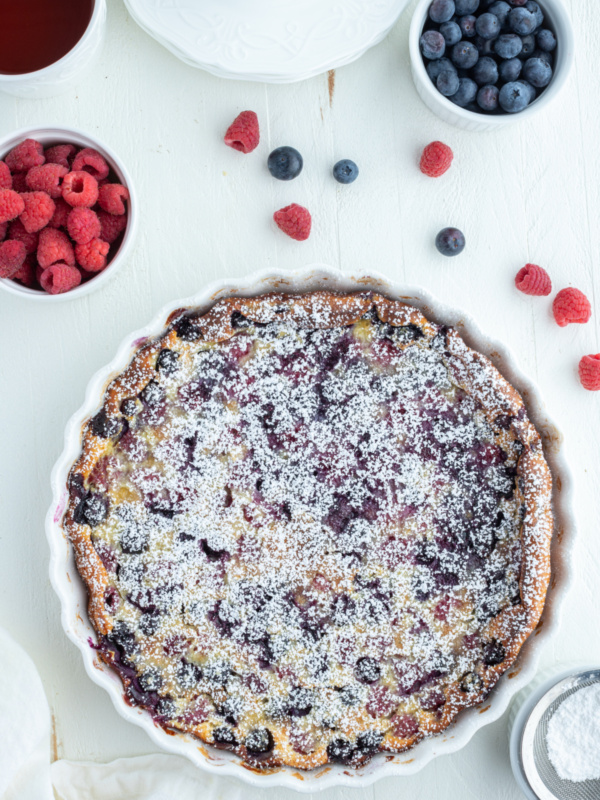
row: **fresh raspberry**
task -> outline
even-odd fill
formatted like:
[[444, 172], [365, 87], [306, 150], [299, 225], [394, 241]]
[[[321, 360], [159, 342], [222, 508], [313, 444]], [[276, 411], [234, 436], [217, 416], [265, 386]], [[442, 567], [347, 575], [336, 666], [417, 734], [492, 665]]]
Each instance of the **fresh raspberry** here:
[[23, 200], [25, 205], [24, 210], [20, 215], [20, 219], [26, 231], [32, 233], [40, 230], [46, 226], [52, 218], [55, 210], [55, 203], [47, 193], [40, 191], [22, 193], [20, 196]]
[[258, 146], [260, 138], [259, 124], [256, 113], [252, 111], [244, 111], [240, 113], [229, 127], [224, 138], [225, 144], [240, 152], [247, 153], [251, 152]]
[[13, 190], [7, 189], [0, 189], [0, 223], [6, 222], [14, 219], [24, 212], [25, 204], [23, 198], [18, 193]]
[[71, 266], [75, 266], [75, 257], [73, 246], [64, 232], [51, 228], [46, 228], [40, 232], [39, 243], [37, 251], [37, 260], [39, 265], [44, 269], [59, 263], [62, 263]]
[[115, 241], [127, 225], [127, 215], [114, 215], [100, 210], [97, 214], [100, 221], [101, 227], [101, 231], [99, 238], [111, 244]]
[[81, 282], [81, 275], [78, 269], [75, 267], [62, 264], [58, 264], [49, 267], [42, 272], [39, 279], [40, 284], [45, 291], [51, 294], [58, 294], [67, 292], [79, 285]]
[[114, 215], [122, 215], [126, 213], [126, 208], [123, 201], [129, 201], [129, 193], [126, 187], [120, 184], [109, 183], [102, 185], [99, 189], [98, 202], [102, 210]]
[[67, 173], [68, 169], [63, 166], [56, 164], [46, 164], [32, 168], [26, 175], [26, 183], [29, 190], [34, 191], [44, 191], [54, 199], [61, 197], [61, 188], [60, 183], [62, 179]]
[[12, 176], [9, 168], [4, 161], [0, 161], [0, 189], [12, 189], [13, 185]]
[[96, 179], [86, 172], [81, 170], [69, 172], [63, 179], [62, 188], [62, 195], [66, 202], [73, 207], [92, 207], [98, 199], [98, 185]]
[[300, 241], [307, 240], [310, 234], [312, 221], [310, 213], [306, 208], [294, 203], [274, 213], [273, 217], [278, 227], [285, 233], [293, 239]]
[[2, 222], [4, 223], [0, 223], [0, 242], [3, 241], [6, 236], [8, 228], [8, 222]]
[[72, 209], [72, 208], [62, 197], [55, 200], [55, 211], [51, 219], [48, 224], [49, 227], [56, 228], [66, 228], [69, 215]]
[[547, 296], [551, 294], [552, 288], [551, 280], [547, 272], [540, 266], [533, 264], [526, 264], [517, 274], [515, 278], [515, 285], [518, 290], [527, 295], [534, 296]]
[[78, 148], [71, 144], [62, 144], [48, 148], [44, 152], [46, 163], [54, 163], [65, 167], [69, 172], [71, 169], [71, 164]]
[[101, 224], [95, 212], [88, 208], [73, 208], [70, 213], [67, 222], [67, 231], [72, 240], [78, 244], [84, 244], [90, 241], [94, 238], [100, 237], [101, 231]]
[[587, 355], [582, 358], [579, 363], [579, 375], [582, 386], [589, 391], [600, 391], [600, 353], [593, 355]]
[[27, 175], [27, 172], [15, 172], [12, 176], [12, 185], [13, 190], [19, 193], [23, 193], [29, 191], [29, 186], [28, 188], [26, 179]]
[[23, 243], [15, 240], [8, 240], [0, 243], [0, 278], [11, 278], [21, 267], [26, 257], [25, 247]]
[[453, 161], [453, 152], [449, 146], [439, 141], [434, 141], [425, 147], [420, 160], [420, 168], [421, 172], [430, 177], [438, 178], [448, 171]]
[[553, 302], [553, 312], [555, 320], [560, 327], [564, 327], [570, 323], [587, 323], [591, 316], [591, 306], [587, 298], [580, 290], [570, 287], [560, 291], [556, 296]]
[[9, 224], [8, 239], [20, 241], [25, 245], [26, 253], [29, 254], [35, 253], [38, 245], [39, 235], [37, 232], [29, 233], [24, 227], [20, 219], [17, 219]]
[[71, 166], [73, 171], [86, 171], [99, 181], [107, 178], [109, 171], [109, 166], [103, 156], [95, 150], [91, 148], [84, 148], [78, 152]]
[[36, 277], [36, 264], [35, 257], [31, 255], [28, 255], [19, 270], [12, 276], [12, 279], [18, 281], [22, 284], [30, 288], [34, 288], [37, 282]]
[[4, 159], [7, 165], [12, 172], [19, 171], [26, 171], [34, 167], [45, 163], [45, 159], [43, 147], [40, 143], [32, 139], [26, 139], [10, 151]]
[[89, 272], [98, 272], [105, 268], [107, 263], [107, 255], [110, 247], [109, 243], [97, 238], [93, 238], [90, 242], [83, 244], [77, 244], [75, 247], [75, 254], [78, 264], [85, 270]]

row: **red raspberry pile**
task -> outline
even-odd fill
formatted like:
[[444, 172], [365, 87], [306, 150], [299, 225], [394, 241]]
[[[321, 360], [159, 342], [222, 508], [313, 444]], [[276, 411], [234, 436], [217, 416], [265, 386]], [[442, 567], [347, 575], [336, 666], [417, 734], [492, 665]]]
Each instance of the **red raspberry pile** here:
[[44, 149], [40, 143], [32, 139], [26, 139], [10, 151], [0, 163], [0, 278], [8, 278], [28, 287], [54, 294], [64, 293], [89, 280], [105, 268], [118, 248], [118, 240], [127, 224], [128, 189], [117, 181], [104, 157], [92, 148], [80, 149], [71, 144], [60, 144]]

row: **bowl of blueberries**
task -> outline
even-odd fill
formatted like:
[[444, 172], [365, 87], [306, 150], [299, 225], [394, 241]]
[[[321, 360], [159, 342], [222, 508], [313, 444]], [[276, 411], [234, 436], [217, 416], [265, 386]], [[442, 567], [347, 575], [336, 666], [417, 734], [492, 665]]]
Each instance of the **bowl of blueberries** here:
[[415, 10], [410, 29], [410, 52], [413, 77], [418, 93], [429, 108], [445, 121], [468, 130], [492, 130], [509, 123], [531, 117], [554, 100], [568, 79], [573, 64], [574, 44], [572, 24], [562, 0], [420, 0]]

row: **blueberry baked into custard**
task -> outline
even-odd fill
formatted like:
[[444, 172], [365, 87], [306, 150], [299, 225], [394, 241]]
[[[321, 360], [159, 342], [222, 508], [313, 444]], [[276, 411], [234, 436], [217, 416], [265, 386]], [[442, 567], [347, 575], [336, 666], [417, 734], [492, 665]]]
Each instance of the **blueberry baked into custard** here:
[[462, 709], [480, 703], [511, 664], [540, 619], [549, 580], [552, 530], [551, 478], [538, 433], [529, 420], [521, 397], [484, 356], [470, 349], [453, 329], [433, 324], [416, 309], [369, 292], [354, 294], [319, 292], [295, 296], [279, 294], [221, 300], [207, 314], [185, 308], [171, 314], [165, 334], [139, 346], [129, 366], [109, 384], [100, 409], [84, 428], [82, 452], [69, 477], [70, 500], [63, 524], [75, 548], [78, 569], [88, 587], [90, 615], [101, 657], [121, 675], [127, 702], [146, 708], [157, 724], [236, 752], [248, 766], [313, 768], [331, 761], [359, 767], [380, 751], [397, 753], [446, 728]]

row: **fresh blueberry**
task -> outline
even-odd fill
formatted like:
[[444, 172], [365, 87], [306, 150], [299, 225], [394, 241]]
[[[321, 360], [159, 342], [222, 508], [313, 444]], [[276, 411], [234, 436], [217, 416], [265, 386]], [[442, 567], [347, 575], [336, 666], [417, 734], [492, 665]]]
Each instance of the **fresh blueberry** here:
[[485, 39], [495, 39], [500, 33], [500, 22], [497, 16], [491, 13], [487, 12], [479, 16], [476, 23], [476, 30], [478, 35]]
[[542, 50], [538, 48], [531, 55], [531, 57], [540, 59], [552, 67], [554, 61], [553, 56], [551, 53]]
[[460, 78], [459, 87], [458, 91], [451, 98], [452, 102], [461, 107], [466, 107], [475, 100], [478, 88], [476, 83], [472, 79], [464, 77], [466, 78]]
[[446, 46], [450, 47], [459, 42], [462, 37], [462, 32], [459, 25], [453, 21], [449, 21], [440, 25], [440, 32], [443, 36], [445, 40]]
[[509, 12], [508, 22], [510, 29], [517, 34], [523, 36], [531, 34], [536, 29], [535, 17], [525, 8], [514, 8]]
[[455, 15], [455, 4], [454, 0], [433, 0], [429, 9], [429, 16], [432, 21], [439, 24], [450, 20]]
[[498, 80], [499, 76], [498, 66], [495, 60], [487, 56], [479, 59], [479, 60], [473, 69], [472, 74], [474, 81], [480, 86], [491, 84], [495, 84]]
[[511, 59], [517, 57], [521, 52], [523, 46], [521, 37], [513, 33], [500, 35], [494, 42], [494, 49], [497, 55], [504, 59]]
[[499, 103], [503, 110], [509, 113], [515, 113], [524, 110], [531, 101], [531, 94], [526, 84], [521, 81], [508, 82], [501, 88], [499, 96]]
[[476, 64], [479, 58], [479, 52], [473, 43], [462, 41], [453, 47], [451, 57], [453, 62], [458, 68], [465, 69], [470, 69]]
[[444, 38], [439, 31], [430, 30], [423, 33], [420, 40], [421, 51], [424, 57], [431, 60], [435, 60], [440, 58], [444, 55], [446, 46]]
[[458, 23], [462, 33], [463, 37], [470, 38], [474, 37], [476, 34], [476, 17], [472, 15], [465, 15], [460, 18]]
[[524, 79], [537, 88], [542, 88], [548, 85], [552, 77], [552, 67], [540, 58], [530, 58], [525, 63], [523, 69]]
[[359, 172], [358, 166], [352, 160], [344, 159], [336, 163], [333, 168], [333, 177], [340, 183], [345, 184], [349, 184], [355, 181], [358, 176]]
[[481, 57], [482, 56], [495, 56], [493, 46], [494, 40], [489, 39], [485, 39], [478, 35], [473, 41]]
[[288, 146], [283, 146], [277, 148], [270, 153], [267, 164], [269, 171], [273, 177], [279, 180], [286, 181], [294, 179], [301, 173], [303, 166], [303, 159], [301, 155], [295, 148]]
[[497, 16], [499, 20], [501, 28], [504, 28], [506, 26], [509, 13], [511, 9], [508, 3], [503, 0], [497, 0], [488, 7], [488, 12], [493, 14]]
[[537, 34], [536, 39], [538, 48], [546, 52], [551, 52], [557, 47], [557, 41], [555, 35], [549, 29], [542, 29]]
[[455, 0], [456, 14], [460, 16], [474, 14], [479, 7], [480, 0]]
[[441, 72], [448, 70], [456, 72], [456, 68], [448, 58], [445, 57], [437, 60], [432, 61], [427, 64], [426, 70], [431, 80], [435, 83]]
[[532, 55], [536, 48], [536, 40], [534, 34], [529, 34], [531, 35], [521, 37], [523, 46], [520, 56], [522, 58], [527, 58]]
[[477, 98], [477, 104], [483, 111], [490, 112], [497, 110], [498, 106], [499, 90], [497, 86], [489, 85], [483, 87], [478, 91]]
[[499, 75], [502, 82], [505, 83], [518, 80], [522, 71], [523, 63], [519, 58], [510, 59], [501, 61], [499, 68]]
[[538, 28], [543, 24], [544, 20], [544, 16], [542, 11], [538, 3], [533, 0], [527, 0], [524, 7], [534, 15], [536, 23], [536, 28]]
[[441, 72], [437, 79], [436, 84], [438, 90], [443, 96], [450, 97], [458, 91], [460, 83], [458, 75], [455, 71], [446, 70], [446, 71]]
[[459, 230], [451, 226], [440, 231], [436, 237], [435, 244], [438, 251], [445, 256], [451, 257], [461, 254], [465, 247], [465, 238], [463, 233]]
[[511, 6], [520, 7], [525, 6], [527, 1], [528, 0], [508, 0]]

